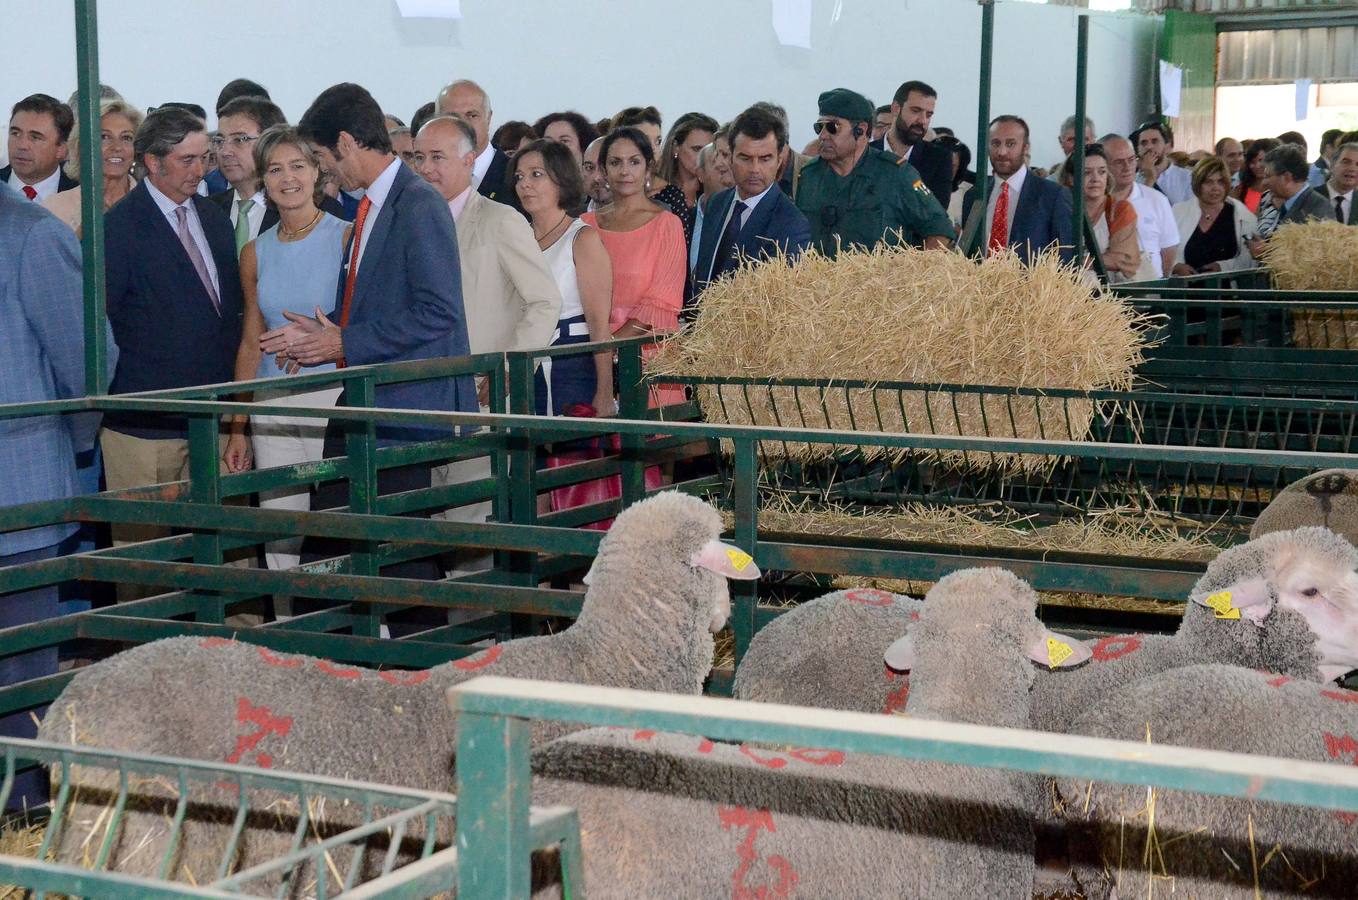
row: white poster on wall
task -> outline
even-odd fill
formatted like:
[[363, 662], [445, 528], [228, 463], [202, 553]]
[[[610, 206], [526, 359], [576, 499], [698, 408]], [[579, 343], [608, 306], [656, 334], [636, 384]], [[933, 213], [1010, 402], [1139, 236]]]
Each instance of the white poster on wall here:
[[1161, 59], [1159, 63], [1161, 105], [1161, 115], [1168, 117], [1176, 117], [1180, 116], [1183, 71], [1180, 67]]
[[406, 18], [437, 18], [459, 20], [463, 18], [460, 7], [461, 0], [396, 0], [398, 8], [402, 16]]
[[785, 46], [811, 49], [811, 22], [812, 0], [771, 0], [773, 28], [780, 44]]

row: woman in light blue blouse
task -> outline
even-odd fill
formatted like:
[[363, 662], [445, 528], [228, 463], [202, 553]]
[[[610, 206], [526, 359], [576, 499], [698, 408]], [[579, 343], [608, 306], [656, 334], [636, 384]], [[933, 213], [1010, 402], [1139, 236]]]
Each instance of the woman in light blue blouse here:
[[[234, 373], [237, 381], [270, 378], [288, 379], [273, 357], [262, 353], [258, 344], [261, 333], [285, 325], [284, 310], [305, 311], [333, 309], [348, 223], [320, 210], [319, 167], [313, 148], [287, 124], [270, 128], [258, 138], [254, 150], [256, 169], [262, 177], [267, 202], [278, 212], [278, 223], [244, 246], [239, 263], [245, 302], [242, 336]], [[266, 468], [320, 460], [326, 420], [301, 417], [250, 415], [248, 438], [245, 416], [235, 417], [223, 460], [233, 473], [255, 466]], [[341, 389], [337, 387], [294, 394], [281, 382], [278, 391], [260, 392], [255, 399], [276, 405], [333, 406]], [[309, 491], [299, 486], [261, 494], [260, 507], [308, 511]], [[300, 537], [266, 544], [266, 559], [269, 569], [288, 568], [299, 564]], [[308, 374], [335, 367], [331, 364], [308, 368]]]

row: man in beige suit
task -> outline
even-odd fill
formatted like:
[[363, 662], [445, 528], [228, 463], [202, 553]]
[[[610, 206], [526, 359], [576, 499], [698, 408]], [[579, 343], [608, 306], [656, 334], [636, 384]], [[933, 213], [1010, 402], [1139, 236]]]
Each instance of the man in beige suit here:
[[[476, 135], [470, 124], [455, 116], [439, 116], [424, 124], [414, 142], [415, 169], [447, 200], [455, 222], [469, 344], [473, 354], [546, 347], [551, 344], [559, 316], [561, 296], [527, 220], [511, 206], [490, 200], [472, 188]], [[491, 478], [491, 464], [488, 455], [434, 468], [434, 486]], [[484, 522], [490, 514], [490, 502], [449, 510], [443, 517], [451, 521]], [[476, 571], [490, 567], [488, 555], [470, 559], [462, 556], [455, 562], [454, 572]], [[488, 406], [489, 382], [483, 380], [478, 391], [483, 410]]]

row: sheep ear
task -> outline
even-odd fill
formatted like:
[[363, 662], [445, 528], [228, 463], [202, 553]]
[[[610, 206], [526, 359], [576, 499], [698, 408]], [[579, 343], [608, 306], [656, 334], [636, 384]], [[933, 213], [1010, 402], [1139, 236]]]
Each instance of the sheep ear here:
[[592, 585], [593, 574], [595, 565], [597, 561], [596, 557], [596, 561], [591, 563], [591, 565], [582, 578], [582, 583], [586, 586]]
[[907, 672], [913, 669], [915, 664], [915, 651], [911, 635], [907, 634], [893, 642], [885, 651], [883, 659], [886, 666], [897, 672]]
[[751, 556], [737, 547], [723, 543], [714, 539], [709, 541], [696, 553], [690, 558], [690, 565], [699, 568], [703, 568], [731, 579], [744, 580], [756, 580], [761, 577], [761, 572]]
[[1046, 666], [1050, 669], [1074, 667], [1088, 661], [1092, 655], [1090, 648], [1083, 642], [1066, 635], [1048, 630], [1044, 628], [1040, 636], [1027, 647], [1027, 654], [1032, 661]]
[[1246, 619], [1259, 626], [1273, 609], [1274, 595], [1264, 578], [1255, 577], [1236, 583], [1225, 589], [1203, 596], [1193, 596], [1194, 602], [1213, 611], [1217, 619]]

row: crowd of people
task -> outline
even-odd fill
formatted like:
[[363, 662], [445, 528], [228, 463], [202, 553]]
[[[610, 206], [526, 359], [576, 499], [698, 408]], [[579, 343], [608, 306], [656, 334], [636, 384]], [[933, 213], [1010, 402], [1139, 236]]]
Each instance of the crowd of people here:
[[[450, 357], [672, 333], [701, 306], [704, 290], [742, 264], [895, 243], [988, 254], [1011, 248], [1025, 259], [1050, 248], [1072, 259], [1072, 191], [1081, 190], [1091, 232], [1113, 281], [1223, 271], [1251, 265], [1281, 222], [1353, 217], [1358, 135], [1328, 132], [1313, 163], [1298, 133], [1179, 153], [1170, 128], [1158, 122], [1096, 139], [1093, 122], [1066, 121], [1057, 138], [1062, 158], [1048, 169], [1035, 168], [1028, 123], [1014, 114], [994, 118], [986, 149], [992, 179], [984, 206], [967, 144], [933, 121], [938, 93], [922, 81], [906, 81], [885, 106], [843, 87], [819, 95], [814, 141], [800, 150], [790, 147], [787, 114], [776, 103], [756, 102], [728, 122], [690, 111], [668, 125], [653, 106], [634, 106], [597, 121], [569, 109], [497, 127], [487, 89], [469, 80], [451, 80], [405, 123], [355, 83], [330, 86], [292, 123], [258, 82], [238, 78], [221, 89], [211, 131], [204, 108], [167, 102], [145, 112], [110, 88], [101, 91], [100, 150], [112, 394], [247, 380], [277, 385], [252, 394], [277, 406], [327, 407], [345, 401], [339, 388], [290, 392], [287, 376], [351, 365]], [[0, 287], [6, 293], [4, 358], [16, 376], [0, 383], [0, 403], [81, 395], [85, 383], [80, 275], [80, 141], [70, 104], [38, 92], [13, 106], [0, 197]], [[99, 485], [98, 462], [76, 466], [95, 435], [87, 420], [69, 417], [22, 436], [5, 423], [0, 506], [65, 496]], [[99, 431], [103, 484], [111, 491], [188, 477], [187, 421], [121, 410], [106, 416]], [[344, 453], [343, 431], [312, 418], [257, 414], [226, 421], [219, 442], [223, 472], [312, 461]], [[616, 409], [611, 353], [553, 359], [537, 372], [536, 409], [542, 415], [611, 415]], [[380, 407], [472, 412], [489, 406], [490, 380], [455, 377], [378, 386], [374, 403]], [[435, 467], [413, 464], [379, 471], [378, 491], [390, 493], [489, 478], [488, 457]], [[65, 552], [69, 527], [0, 535], [0, 567]], [[38, 589], [0, 603], [0, 628], [56, 615], [55, 589]], [[276, 569], [344, 552], [344, 544], [308, 540], [269, 543], [264, 562]], [[261, 506], [302, 510], [346, 505], [345, 489], [327, 484], [313, 494], [296, 489], [264, 493]], [[45, 652], [0, 660], [0, 684], [47, 674], [56, 662]], [[436, 429], [382, 424], [377, 441], [387, 447], [441, 434]], [[385, 573], [425, 579], [445, 574], [433, 558], [403, 562]], [[158, 532], [124, 525], [113, 529], [114, 543], [148, 539]], [[488, 503], [448, 512], [453, 519], [485, 520]], [[677, 389], [656, 387], [653, 406], [683, 398]], [[5, 733], [26, 733], [27, 716], [0, 723]], [[1076, 141], [1085, 141], [1083, 172], [1073, 171]]]

